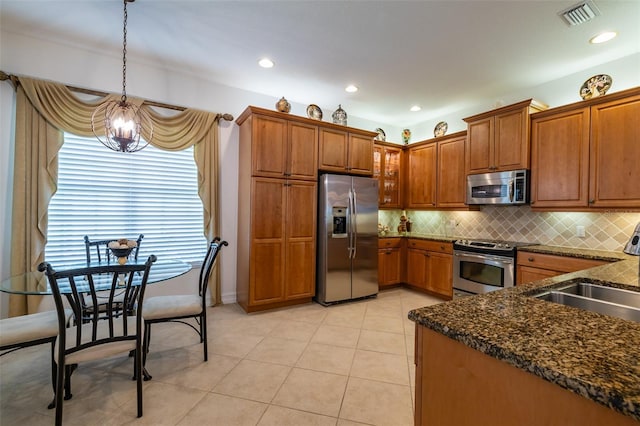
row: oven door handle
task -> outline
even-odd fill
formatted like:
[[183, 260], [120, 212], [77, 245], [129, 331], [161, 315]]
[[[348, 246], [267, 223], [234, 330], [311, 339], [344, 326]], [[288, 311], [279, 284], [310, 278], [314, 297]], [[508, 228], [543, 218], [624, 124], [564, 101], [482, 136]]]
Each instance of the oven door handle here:
[[498, 256], [484, 255], [480, 255], [464, 253], [455, 253], [455, 256], [460, 257], [475, 258], [473, 259], [488, 260], [498, 262], [504, 264], [513, 264], [513, 260], [509, 258], [500, 257]]

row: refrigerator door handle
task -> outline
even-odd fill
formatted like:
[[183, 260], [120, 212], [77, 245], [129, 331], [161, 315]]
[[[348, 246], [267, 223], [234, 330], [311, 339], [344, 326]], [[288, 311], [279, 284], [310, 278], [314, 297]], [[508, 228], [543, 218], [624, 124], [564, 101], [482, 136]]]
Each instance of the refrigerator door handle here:
[[349, 189], [348, 198], [348, 224], [349, 244], [348, 251], [350, 260], [354, 257], [354, 244], [353, 215], [354, 205], [353, 194], [352, 189]]
[[357, 217], [358, 213], [357, 208], [357, 194], [355, 190], [353, 190], [352, 194], [353, 202], [352, 200], [353, 207], [351, 224], [352, 222], [352, 233], [353, 237], [352, 250], [352, 258], [355, 259], [357, 254], [357, 235], [358, 231], [357, 226]]

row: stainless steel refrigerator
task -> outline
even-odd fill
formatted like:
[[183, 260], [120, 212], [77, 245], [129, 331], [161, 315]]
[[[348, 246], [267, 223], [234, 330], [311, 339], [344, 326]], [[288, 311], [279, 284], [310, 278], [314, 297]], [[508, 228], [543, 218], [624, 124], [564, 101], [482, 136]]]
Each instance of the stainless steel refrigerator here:
[[326, 304], [375, 295], [378, 291], [377, 263], [378, 243], [378, 180], [373, 178], [325, 174], [320, 176], [319, 186], [318, 217], [317, 282], [316, 300], [322, 304]]

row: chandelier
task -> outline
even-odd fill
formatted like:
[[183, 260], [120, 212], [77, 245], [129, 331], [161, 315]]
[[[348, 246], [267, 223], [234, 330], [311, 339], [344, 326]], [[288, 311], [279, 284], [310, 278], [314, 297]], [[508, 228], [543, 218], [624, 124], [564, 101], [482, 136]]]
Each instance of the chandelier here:
[[[115, 100], [104, 102], [98, 106], [92, 114], [91, 123], [93, 133], [100, 142], [111, 150], [122, 152], [136, 152], [146, 147], [153, 136], [153, 124], [148, 114], [127, 100], [126, 89], [127, 17], [127, 3], [136, 0], [123, 0], [124, 6], [123, 47], [122, 88], [122, 94], [119, 102]], [[143, 130], [148, 137], [148, 140], [139, 141]], [[104, 135], [99, 131], [101, 127], [98, 123], [104, 123]]]

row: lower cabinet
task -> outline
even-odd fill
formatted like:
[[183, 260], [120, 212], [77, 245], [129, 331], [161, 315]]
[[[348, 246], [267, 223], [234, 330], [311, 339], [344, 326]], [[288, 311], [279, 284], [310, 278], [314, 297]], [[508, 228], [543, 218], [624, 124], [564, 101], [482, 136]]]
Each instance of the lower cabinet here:
[[407, 243], [406, 269], [407, 277], [406, 281], [408, 285], [446, 298], [451, 299], [453, 295], [452, 279], [453, 259], [452, 254], [453, 250], [452, 243], [427, 240], [409, 239]]
[[607, 261], [560, 256], [528, 252], [522, 250], [517, 253], [517, 259], [516, 284], [518, 285], [576, 271], [598, 266], [608, 263]]
[[238, 272], [237, 297], [239, 305], [248, 312], [272, 308], [289, 304], [309, 302], [315, 293], [316, 210], [317, 184], [314, 182], [255, 177], [251, 179], [251, 191], [245, 197], [250, 207], [239, 222], [246, 233], [246, 241], [239, 239], [246, 251], [246, 257], [238, 258]]
[[386, 286], [390, 286], [400, 284], [403, 282], [402, 275], [403, 270], [402, 265], [402, 238], [386, 238], [379, 240], [378, 248], [378, 281], [379, 287], [383, 288]]

